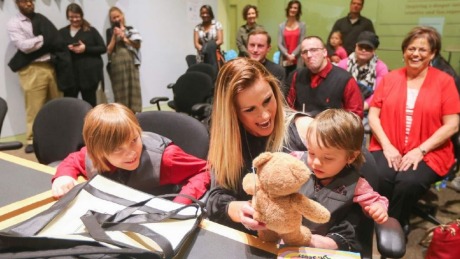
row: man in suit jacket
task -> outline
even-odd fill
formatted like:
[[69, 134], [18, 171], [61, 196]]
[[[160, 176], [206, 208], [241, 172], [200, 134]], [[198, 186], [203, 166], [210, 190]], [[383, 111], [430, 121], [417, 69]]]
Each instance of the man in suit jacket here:
[[32, 140], [33, 141], [32, 127], [36, 115], [41, 108], [48, 100], [61, 97], [62, 93], [58, 89], [55, 70], [51, 60], [50, 50], [56, 47], [54, 37], [57, 33], [57, 30], [51, 22], [41, 14], [35, 13], [33, 0], [16, 0], [16, 4], [20, 12], [8, 22], [7, 29], [11, 40], [18, 50], [8, 64], [14, 72], [18, 72], [21, 86], [24, 92], [26, 111], [26, 123], [27, 127], [26, 136], [27, 141], [25, 151], [27, 153], [33, 152]]

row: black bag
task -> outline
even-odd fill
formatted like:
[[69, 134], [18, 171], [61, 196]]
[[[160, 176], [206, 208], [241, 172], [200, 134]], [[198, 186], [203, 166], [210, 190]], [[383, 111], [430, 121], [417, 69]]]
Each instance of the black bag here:
[[194, 233], [205, 214], [204, 205], [199, 201], [191, 197], [184, 195], [195, 202], [189, 205], [181, 205], [162, 198], [173, 197], [182, 194], [173, 194], [157, 196], [149, 195], [112, 181], [99, 175], [97, 175], [89, 181], [76, 186], [67, 194], [48, 209], [30, 219], [8, 229], [0, 232], [0, 258], [118, 258], [172, 258], [186, 242], [188, 237]]
[[374, 90], [370, 87], [369, 86], [364, 84], [360, 82], [357, 82], [361, 92], [363, 99], [366, 99], [371, 96], [374, 92]]

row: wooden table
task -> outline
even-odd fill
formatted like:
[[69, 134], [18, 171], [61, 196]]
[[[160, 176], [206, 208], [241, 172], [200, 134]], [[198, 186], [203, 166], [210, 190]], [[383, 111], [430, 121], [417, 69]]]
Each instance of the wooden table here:
[[[51, 186], [51, 179], [55, 172], [55, 168], [50, 167], [0, 152], [0, 171], [8, 181], [2, 181], [0, 187], [7, 189], [1, 191], [2, 202], [9, 204], [0, 206], [0, 230], [8, 228], [30, 218], [43, 211], [49, 208], [55, 201], [50, 190]], [[256, 237], [207, 220], [203, 220], [197, 232], [186, 242], [176, 258], [275, 258], [279, 250], [275, 243], [266, 243], [261, 241]], [[311, 254], [320, 255], [326, 255], [330, 258], [360, 258], [359, 254], [351, 253], [344, 256], [346, 252], [309, 248], [303, 248], [302, 255], [308, 256]], [[3, 195], [9, 196], [8, 199], [3, 200]]]
[[51, 180], [56, 168], [54, 168], [21, 158], [0, 152], [0, 174], [2, 178], [0, 185], [0, 229], [4, 221], [21, 214], [50, 203], [54, 201], [51, 192]]

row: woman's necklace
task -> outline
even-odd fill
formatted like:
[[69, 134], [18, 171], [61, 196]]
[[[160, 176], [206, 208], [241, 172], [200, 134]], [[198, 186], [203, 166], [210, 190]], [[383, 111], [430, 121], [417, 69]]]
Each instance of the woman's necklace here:
[[246, 145], [251, 161], [251, 167], [252, 173], [256, 174], [255, 173], [255, 169], [252, 163], [253, 159], [253, 158], [250, 148], [247, 136], [247, 134], [246, 130], [242, 130], [244, 131]]

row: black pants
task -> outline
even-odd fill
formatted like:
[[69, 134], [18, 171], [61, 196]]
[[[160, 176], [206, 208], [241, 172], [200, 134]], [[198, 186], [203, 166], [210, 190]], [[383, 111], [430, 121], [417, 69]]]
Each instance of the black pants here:
[[412, 208], [423, 195], [425, 194], [432, 184], [442, 179], [439, 175], [434, 172], [423, 160], [419, 162], [416, 172], [411, 168], [407, 171], [396, 171], [388, 166], [388, 162], [383, 153], [383, 151], [375, 151], [371, 153], [374, 157], [382, 180], [379, 184], [379, 193], [389, 198], [389, 216], [394, 217], [403, 225], [408, 223], [411, 214]]
[[74, 88], [76, 89], [71, 89], [64, 91], [64, 97], [72, 97], [76, 98], [78, 97], [78, 93], [81, 92], [82, 98], [85, 101], [92, 105], [93, 107], [96, 106], [97, 102], [96, 95], [96, 90], [81, 90]]

